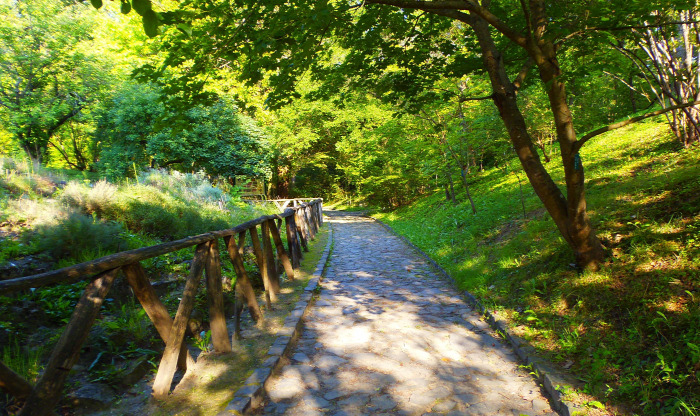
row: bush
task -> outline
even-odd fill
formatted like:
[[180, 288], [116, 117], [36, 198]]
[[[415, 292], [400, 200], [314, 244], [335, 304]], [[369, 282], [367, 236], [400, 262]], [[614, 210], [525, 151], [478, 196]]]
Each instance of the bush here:
[[140, 177], [140, 183], [154, 187], [160, 190], [189, 201], [212, 203], [216, 203], [220, 201], [227, 203], [232, 199], [222, 189], [213, 187], [203, 172], [193, 173], [168, 172], [162, 169], [154, 169], [143, 173]]
[[125, 249], [126, 245], [121, 235], [125, 231], [120, 224], [99, 221], [79, 213], [72, 213], [64, 218], [52, 223], [40, 224], [32, 237], [32, 243], [36, 250], [47, 253], [56, 260], [69, 259], [79, 260], [96, 257]]

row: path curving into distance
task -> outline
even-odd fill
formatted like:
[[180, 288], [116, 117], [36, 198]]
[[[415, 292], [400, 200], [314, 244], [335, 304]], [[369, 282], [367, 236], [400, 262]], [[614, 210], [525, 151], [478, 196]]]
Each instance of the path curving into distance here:
[[461, 298], [451, 284], [439, 277], [419, 254], [379, 224], [368, 218], [342, 213], [326, 212], [334, 229], [334, 247], [319, 296], [304, 320], [304, 328], [288, 364], [268, 382], [266, 400], [256, 413], [268, 415], [340, 416], [347, 415], [556, 415], [530, 375], [521, 367], [514, 352], [496, 337], [488, 326]]

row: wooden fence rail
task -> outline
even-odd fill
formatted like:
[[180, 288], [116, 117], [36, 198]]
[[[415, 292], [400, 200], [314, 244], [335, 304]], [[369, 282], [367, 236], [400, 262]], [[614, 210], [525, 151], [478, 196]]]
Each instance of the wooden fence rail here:
[[[113, 283], [121, 272], [166, 345], [153, 385], [153, 395], [160, 399], [168, 394], [176, 369], [189, 369], [194, 363], [185, 343], [185, 333], [202, 275], [205, 275], [213, 347], [216, 352], [231, 352], [232, 348], [226, 324], [224, 309], [219, 239], [223, 239], [223, 247], [232, 263], [236, 277], [235, 289], [236, 299], [247, 306], [252, 318], [257, 322], [263, 317], [242, 259], [246, 234], [250, 235], [257, 264], [263, 280], [268, 306], [275, 301], [280, 289], [279, 271], [275, 269], [277, 261], [281, 262], [283, 270], [289, 280], [293, 280], [304, 251], [308, 251], [308, 241], [313, 240], [322, 222], [322, 199], [298, 200], [276, 205], [284, 211], [280, 214], [263, 216], [226, 230], [215, 231], [162, 244], [118, 253], [88, 262], [36, 275], [0, 281], [0, 295], [7, 295], [22, 290], [60, 283], [68, 283], [83, 280], [90, 281], [77, 305], [40, 378], [34, 387], [0, 361], [0, 388], [20, 399], [27, 399], [18, 416], [51, 414], [59, 399], [69, 372], [78, 359], [82, 347]], [[141, 261], [190, 247], [196, 247], [181, 299], [174, 320], [170, 315], [153, 288]], [[236, 308], [235, 337], [239, 337], [240, 323], [240, 308]], [[285, 248], [280, 232], [283, 221], [287, 244]]]

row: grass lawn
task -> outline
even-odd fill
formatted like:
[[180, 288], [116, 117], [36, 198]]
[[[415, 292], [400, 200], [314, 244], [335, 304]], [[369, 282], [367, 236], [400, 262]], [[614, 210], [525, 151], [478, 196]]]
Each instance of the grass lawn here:
[[[697, 146], [686, 150], [676, 143], [662, 117], [601, 135], [585, 145], [580, 153], [586, 170], [588, 207], [592, 222], [609, 255], [600, 272], [580, 272], [573, 267], [573, 255], [533, 191], [520, 167], [513, 161], [509, 167], [481, 172], [469, 178], [478, 212], [474, 216], [462, 191], [458, 206], [446, 201], [443, 190], [394, 212], [375, 215], [414, 242], [451, 273], [461, 287], [474, 293], [482, 302], [508, 320], [514, 331], [531, 342], [541, 353], [583, 381], [581, 391], [591, 398], [590, 413], [600, 412], [599, 403], [605, 404], [607, 414], [696, 415], [700, 412], [700, 197], [700, 153]], [[546, 166], [557, 183], [563, 186], [563, 171], [555, 156]]]

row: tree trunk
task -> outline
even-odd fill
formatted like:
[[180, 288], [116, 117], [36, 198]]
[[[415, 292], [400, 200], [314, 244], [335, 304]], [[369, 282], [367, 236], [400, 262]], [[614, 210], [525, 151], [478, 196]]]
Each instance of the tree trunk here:
[[470, 203], [473, 213], [473, 215], [477, 213], [473, 199], [470, 193], [469, 186], [466, 177], [468, 166], [465, 166], [461, 168], [461, 175], [460, 175], [462, 183], [465, 189], [467, 197]]
[[449, 187], [449, 193], [453, 204], [457, 205], [456, 197], [454, 189], [454, 185], [452, 175], [450, 171], [449, 172], [449, 167], [448, 165], [448, 170], [446, 175], [447, 175]]
[[577, 263], [582, 268], [597, 268], [604, 255], [603, 248], [587, 218], [583, 182], [583, 168], [579, 154], [569, 154], [575, 138], [571, 116], [566, 100], [566, 96], [563, 85], [547, 67], [548, 62], [544, 56], [538, 55], [533, 57], [542, 74], [541, 78], [549, 88], [550, 103], [554, 115], [561, 148], [567, 186], [568, 200], [562, 193], [544, 167], [527, 130], [526, 124], [517, 104], [515, 87], [507, 77], [501, 55], [497, 49], [491, 36], [488, 24], [478, 16], [472, 14], [473, 18], [469, 21], [477, 36], [494, 93], [494, 101], [504, 122], [517, 155], [536, 193], [547, 209], [565, 240], [574, 251]]
[[[562, 163], [564, 167], [567, 196], [566, 226], [569, 237], [569, 242], [574, 250], [577, 264], [581, 267], [587, 269], [597, 269], [605, 254], [604, 249], [590, 223], [587, 213], [587, 206], [585, 196], [585, 180], [582, 160], [575, 146], [577, 140], [573, 124], [573, 118], [568, 104], [565, 86], [560, 77], [560, 68], [557, 60], [555, 48], [551, 42], [540, 40], [535, 43], [534, 36], [529, 38], [526, 49], [538, 68], [541, 80], [547, 91], [551, 110], [554, 118], [558, 141], [560, 146]], [[542, 1], [532, 0], [530, 7], [533, 13], [533, 24], [537, 26], [536, 33], [544, 33], [546, 18], [544, 12], [544, 5]]]

